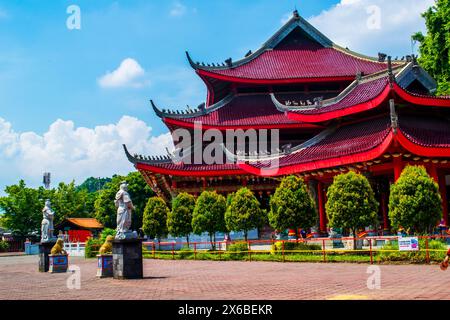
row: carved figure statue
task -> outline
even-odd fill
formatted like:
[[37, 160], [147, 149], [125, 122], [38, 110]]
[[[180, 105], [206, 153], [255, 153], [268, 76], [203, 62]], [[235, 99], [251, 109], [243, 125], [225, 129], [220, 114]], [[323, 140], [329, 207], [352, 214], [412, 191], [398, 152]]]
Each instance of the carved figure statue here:
[[130, 237], [137, 237], [135, 234], [131, 236], [131, 230], [130, 232], [131, 224], [132, 211], [134, 208], [132, 201], [128, 192], [128, 184], [124, 181], [120, 184], [120, 189], [117, 193], [115, 199], [115, 204], [117, 208], [117, 218], [116, 239], [125, 239]]
[[42, 211], [43, 213], [43, 219], [41, 225], [41, 242], [48, 242], [54, 239], [53, 232], [54, 228], [53, 223], [55, 213], [52, 209], [50, 200], [47, 199], [45, 202], [45, 205]]

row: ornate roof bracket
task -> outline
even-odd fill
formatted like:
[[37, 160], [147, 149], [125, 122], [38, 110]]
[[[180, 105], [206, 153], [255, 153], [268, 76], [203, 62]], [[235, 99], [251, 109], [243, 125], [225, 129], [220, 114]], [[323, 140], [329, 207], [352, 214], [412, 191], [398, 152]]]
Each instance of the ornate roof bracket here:
[[274, 93], [270, 93], [270, 96], [272, 101], [277, 109], [281, 112], [285, 112], [293, 110], [300, 110], [305, 111], [314, 110], [318, 109], [318, 106], [316, 105], [300, 106], [295, 106], [295, 108], [293, 108], [290, 106], [285, 105], [278, 101]]
[[235, 95], [234, 93], [230, 93], [221, 100], [214, 104], [206, 108], [204, 103], [199, 105], [196, 110], [191, 110], [191, 112], [181, 111], [177, 110], [176, 113], [163, 110], [159, 109], [151, 99], [150, 101], [153, 109], [156, 115], [161, 118], [184, 119], [190, 118], [194, 118], [208, 114], [219, 109], [229, 103], [234, 99]]
[[390, 112], [391, 126], [393, 130], [394, 134], [396, 134], [398, 129], [398, 116], [396, 112], [395, 103], [394, 99], [390, 99], [389, 101], [390, 107]]

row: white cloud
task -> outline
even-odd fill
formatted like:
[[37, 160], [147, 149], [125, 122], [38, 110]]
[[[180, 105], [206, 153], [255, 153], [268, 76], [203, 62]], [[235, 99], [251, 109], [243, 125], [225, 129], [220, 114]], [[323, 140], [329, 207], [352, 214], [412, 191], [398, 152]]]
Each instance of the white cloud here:
[[131, 58], [125, 58], [121, 63], [119, 67], [115, 70], [111, 72], [108, 72], [100, 78], [98, 80], [99, 85], [104, 88], [108, 88], [129, 87], [139, 88], [148, 85], [149, 81], [145, 79], [145, 71], [140, 65], [137, 61]]
[[[68, 182], [74, 179], [80, 183], [89, 176], [106, 177], [115, 174], [125, 174], [134, 170], [132, 164], [127, 160], [121, 144], [126, 144], [131, 153], [136, 153], [148, 155], [161, 155], [166, 154], [165, 148], [174, 149], [170, 133], [162, 134], [158, 136], [152, 135], [152, 129], [142, 121], [130, 116], [124, 116], [115, 124], [101, 125], [94, 128], [76, 127], [72, 121], [56, 120], [42, 136], [33, 132], [16, 133], [10, 123], [0, 117], [0, 181], [4, 184], [16, 183], [19, 179], [23, 179], [32, 185], [36, 186], [40, 184], [42, 173], [47, 171], [51, 172], [55, 182], [64, 181]], [[4, 185], [0, 186], [3, 190]]]
[[185, 15], [187, 12], [187, 7], [183, 5], [183, 4], [179, 2], [175, 2], [172, 7], [169, 13], [171, 17], [179, 17]]
[[[424, 20], [421, 16], [421, 13], [434, 4], [434, 0], [341, 0], [340, 3], [325, 11], [316, 16], [311, 17], [307, 20], [336, 43], [344, 47], [348, 46], [352, 50], [367, 54], [374, 56], [380, 51], [396, 56], [402, 56], [411, 53], [411, 35], [418, 31], [425, 31], [425, 25]], [[377, 22], [377, 14], [379, 13], [380, 20]]]

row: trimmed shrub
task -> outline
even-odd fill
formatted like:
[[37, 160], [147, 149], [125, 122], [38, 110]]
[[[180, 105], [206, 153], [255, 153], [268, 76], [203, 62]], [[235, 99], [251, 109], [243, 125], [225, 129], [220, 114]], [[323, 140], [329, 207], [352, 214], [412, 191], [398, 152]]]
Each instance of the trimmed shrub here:
[[[310, 251], [317, 251], [322, 250], [322, 246], [318, 244], [309, 244], [304, 242], [286, 241], [284, 243], [284, 248], [285, 254], [313, 254], [313, 252], [307, 252]], [[276, 241], [272, 246], [271, 253], [274, 254], [282, 254], [283, 250], [283, 242], [281, 241]], [[289, 252], [291, 251], [306, 251], [304, 252]]]
[[191, 256], [193, 256], [194, 252], [191, 248], [187, 247], [184, 247], [179, 250], [177, 256], [178, 254], [179, 259], [187, 259]]
[[228, 246], [227, 250], [227, 254], [230, 259], [235, 260], [240, 260], [245, 257], [248, 253], [248, 246], [247, 242], [237, 242]]
[[148, 201], [144, 211], [143, 221], [143, 225], [142, 229], [144, 233], [148, 236], [152, 238], [158, 238], [158, 240], [163, 236], [167, 235], [167, 217], [170, 211], [165, 202], [162, 198], [158, 197], [151, 197]]
[[5, 252], [7, 251], [9, 247], [9, 243], [6, 241], [2, 241], [4, 240], [0, 241], [0, 252]]
[[96, 239], [89, 237], [86, 242], [85, 247], [85, 258], [92, 258], [96, 257], [101, 246], [104, 242], [105, 241], [101, 241], [101, 239]]
[[270, 199], [270, 211], [268, 216], [271, 227], [279, 231], [282, 231], [286, 229], [294, 229], [296, 233], [296, 237], [298, 237], [298, 228], [307, 229], [311, 227], [316, 223], [317, 217], [317, 213], [314, 202], [303, 179], [296, 176], [288, 176], [283, 178], [280, 185], [276, 190], [274, 194]]
[[255, 228], [262, 227], [265, 221], [264, 211], [260, 207], [260, 203], [250, 189], [244, 187], [239, 189], [229, 200], [229, 204], [225, 214], [225, 220], [228, 231], [244, 231], [244, 239], [247, 240], [248, 231]]
[[378, 207], [379, 205], [375, 198], [374, 192], [367, 178], [364, 175], [351, 171], [347, 173], [335, 176], [332, 185], [328, 188], [327, 195], [326, 210], [329, 220], [329, 225], [334, 228], [339, 228], [350, 229], [352, 233], [356, 236], [357, 230], [372, 225], [376, 225], [377, 221]]
[[424, 166], [407, 166], [402, 172], [399, 178], [395, 184], [391, 185], [391, 189], [389, 201], [389, 215], [393, 227], [397, 230], [400, 226], [407, 230], [420, 234], [427, 234], [432, 230], [442, 216], [442, 201], [438, 185], [428, 174]]
[[106, 241], [106, 237], [110, 235], [114, 236], [115, 238], [116, 234], [116, 230], [114, 229], [106, 228], [101, 232], [100, 236], [100, 240], [102, 244]]
[[[398, 251], [398, 241], [393, 241], [388, 245], [383, 246], [381, 250], [390, 250], [388, 251], [381, 251], [379, 255], [380, 261], [384, 262], [388, 262], [401, 261], [413, 263], [422, 263], [426, 262], [426, 239], [419, 239], [419, 251]], [[445, 258], [447, 249], [447, 245], [443, 241], [439, 240], [429, 240], [428, 247], [429, 251], [429, 255], [430, 261], [441, 262]]]

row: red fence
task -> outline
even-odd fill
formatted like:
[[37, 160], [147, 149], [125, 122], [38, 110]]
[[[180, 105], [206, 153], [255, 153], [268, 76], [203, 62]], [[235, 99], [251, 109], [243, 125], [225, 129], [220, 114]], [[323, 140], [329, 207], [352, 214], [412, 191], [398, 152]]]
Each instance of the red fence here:
[[[148, 258], [195, 259], [202, 258], [222, 260], [228, 255], [240, 255], [239, 260], [259, 260], [282, 261], [335, 262], [365, 262], [373, 264], [384, 261], [405, 261], [430, 263], [432, 261], [438, 261], [446, 255], [450, 236], [435, 235], [437, 236], [419, 236], [419, 246], [417, 251], [400, 251], [394, 247], [398, 245], [398, 236], [379, 236], [359, 238], [346, 237], [342, 238], [320, 238], [289, 240], [259, 240], [239, 241], [193, 242], [189, 243], [159, 242], [144, 242], [144, 253]], [[230, 251], [230, 245], [241, 244], [242, 249]], [[435, 247], [430, 247], [430, 240], [441, 240], [431, 243]]]

